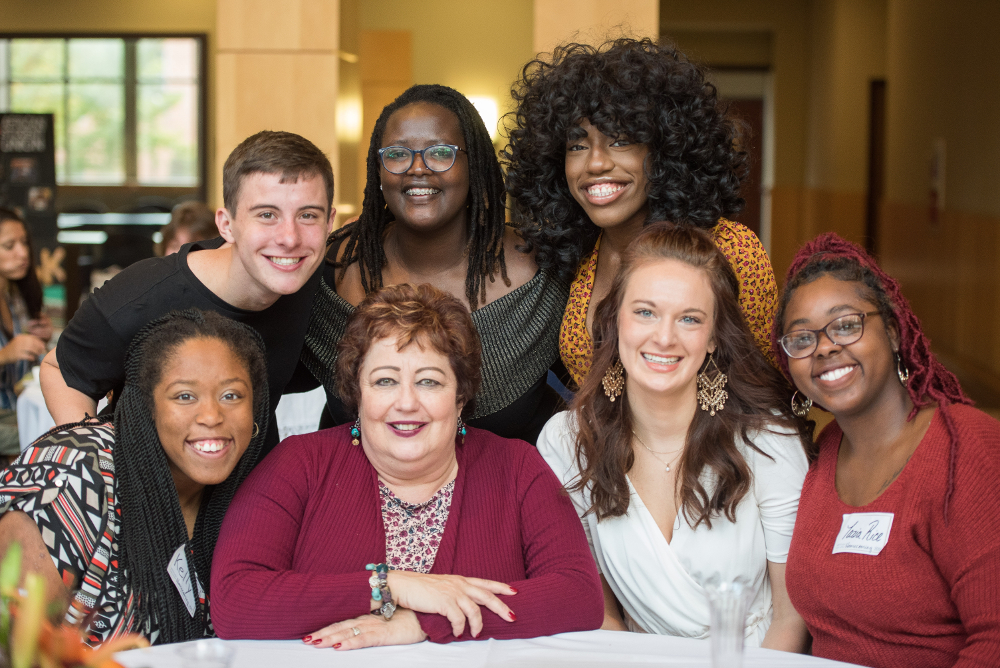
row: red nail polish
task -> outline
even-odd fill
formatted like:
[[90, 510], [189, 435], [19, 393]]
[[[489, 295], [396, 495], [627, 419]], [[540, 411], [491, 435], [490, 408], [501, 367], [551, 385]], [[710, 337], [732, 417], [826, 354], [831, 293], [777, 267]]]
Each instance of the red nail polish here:
[[515, 613], [512, 611], [510, 611], [509, 614], [511, 621], [516, 621], [517, 618], [516, 617]]
[[334, 650], [335, 649], [339, 649], [341, 647], [341, 643], [337, 643], [333, 645]]
[[513, 594], [517, 594], [518, 592], [518, 590], [516, 588], [512, 587], [509, 586], [509, 587]]
[[312, 640], [312, 636], [310, 635], [303, 637], [303, 642], [308, 643], [310, 643]]
[[318, 645], [322, 643], [322, 639], [316, 639], [311, 642], [312, 645]]

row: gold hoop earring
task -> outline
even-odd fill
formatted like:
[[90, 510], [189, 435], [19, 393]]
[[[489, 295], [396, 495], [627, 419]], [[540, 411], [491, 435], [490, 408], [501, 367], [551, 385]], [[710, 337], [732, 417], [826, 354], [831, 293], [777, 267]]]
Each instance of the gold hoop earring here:
[[803, 400], [797, 398], [799, 394], [798, 390], [795, 390], [791, 399], [791, 408], [793, 413], [798, 417], [806, 417], [811, 409], [813, 404], [812, 400], [807, 397]]
[[612, 403], [622, 394], [624, 387], [624, 369], [620, 359], [618, 359], [609, 368], [602, 379], [602, 383], [605, 394]]
[[910, 376], [910, 371], [903, 362], [901, 356], [897, 350], [894, 354], [895, 354], [898, 378], [903, 386], [906, 387]]
[[259, 427], [255, 421], [254, 424], [254, 431], [252, 435], [252, 438], [256, 438], [259, 434], [260, 432]]
[[[703, 369], [698, 375], [697, 379], [698, 391], [697, 396], [701, 409], [709, 412], [711, 416], [715, 416], [717, 411], [721, 411], [729, 395], [724, 389], [728, 379], [715, 362], [713, 353], [710, 353], [708, 361]], [[709, 378], [708, 371], [710, 365], [715, 367], [716, 374], [714, 378]]]

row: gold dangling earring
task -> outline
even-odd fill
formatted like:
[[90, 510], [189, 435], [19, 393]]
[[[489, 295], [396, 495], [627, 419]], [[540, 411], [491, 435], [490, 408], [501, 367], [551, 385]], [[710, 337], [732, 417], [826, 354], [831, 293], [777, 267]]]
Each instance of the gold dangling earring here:
[[796, 389], [791, 399], [791, 409], [794, 414], [799, 417], [806, 417], [808, 414], [813, 404], [812, 400], [807, 397], [803, 400], [797, 399], [799, 393]]
[[[715, 363], [713, 353], [709, 354], [709, 359], [704, 368], [698, 375], [697, 379], [698, 391], [697, 396], [701, 409], [709, 411], [711, 416], [715, 416], [716, 412], [722, 410], [729, 394], [723, 389], [729, 379]], [[717, 373], [714, 379], [709, 377], [708, 370], [710, 365], [715, 367]]]
[[910, 376], [910, 371], [903, 362], [901, 356], [897, 350], [894, 354], [895, 354], [898, 378], [903, 386], [906, 387]]
[[602, 383], [605, 395], [613, 402], [622, 394], [624, 386], [624, 369], [620, 359], [616, 360], [607, 371], [602, 379]]

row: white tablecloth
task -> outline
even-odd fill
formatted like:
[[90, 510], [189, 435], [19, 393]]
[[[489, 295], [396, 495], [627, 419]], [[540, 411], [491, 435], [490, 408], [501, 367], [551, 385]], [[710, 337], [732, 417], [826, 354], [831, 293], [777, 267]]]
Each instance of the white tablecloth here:
[[[457, 642], [442, 646], [427, 642], [414, 645], [373, 648], [343, 652], [306, 646], [300, 641], [230, 641], [237, 650], [231, 668], [270, 668], [280, 666], [293, 666], [300, 668], [336, 666], [366, 668], [377, 666], [408, 666], [419, 665], [476, 667], [485, 666], [517, 666], [523, 668], [598, 666], [616, 667], [653, 665], [708, 668], [711, 664], [709, 642], [701, 640], [609, 631], [591, 631], [524, 640]], [[852, 665], [805, 656], [757, 648], [746, 650], [744, 668], [832, 668]], [[120, 653], [114, 658], [128, 668], [183, 668], [176, 650], [179, 645], [164, 645], [146, 649]]]
[[21, 451], [25, 450], [34, 440], [56, 425], [46, 407], [39, 383], [35, 381], [26, 382], [24, 389], [18, 397], [16, 406], [18, 426], [19, 446]]
[[[321, 387], [307, 393], [284, 395], [276, 409], [276, 414], [281, 440], [292, 435], [317, 431], [321, 413], [326, 400], [324, 391]], [[28, 381], [17, 400], [17, 414], [20, 450], [24, 450], [37, 438], [56, 425], [46, 407], [39, 383], [35, 381]], [[98, 411], [106, 405], [106, 400], [102, 399]]]

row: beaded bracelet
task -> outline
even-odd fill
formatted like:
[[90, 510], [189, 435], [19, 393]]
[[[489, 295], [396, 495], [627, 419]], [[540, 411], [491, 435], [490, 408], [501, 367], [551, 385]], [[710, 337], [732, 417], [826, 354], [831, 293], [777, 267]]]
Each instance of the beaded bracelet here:
[[396, 609], [396, 605], [393, 603], [391, 592], [387, 584], [387, 578], [389, 567], [384, 563], [375, 564], [371, 563], [366, 565], [366, 570], [372, 571], [368, 583], [371, 588], [371, 597], [380, 607], [376, 610], [372, 611], [372, 614], [379, 614], [387, 621], [391, 619]]

